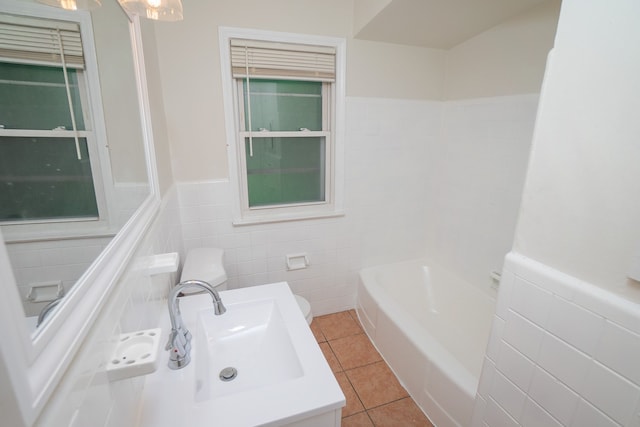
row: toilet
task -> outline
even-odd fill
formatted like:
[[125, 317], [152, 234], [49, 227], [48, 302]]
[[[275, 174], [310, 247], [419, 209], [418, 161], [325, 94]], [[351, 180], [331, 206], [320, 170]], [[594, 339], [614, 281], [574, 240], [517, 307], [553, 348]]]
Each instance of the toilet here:
[[[188, 251], [181, 274], [180, 282], [187, 280], [201, 280], [210, 284], [215, 290], [220, 291], [227, 290], [227, 276], [223, 264], [224, 250], [217, 248], [195, 248]], [[306, 299], [298, 295], [294, 295], [297, 303], [308, 324], [311, 324], [313, 317], [310, 304]], [[185, 295], [202, 292], [195, 288], [190, 289], [188, 288], [181, 292]]]
[[313, 319], [313, 317], [310, 304], [306, 299], [299, 295], [295, 294], [294, 295], [294, 296], [298, 305], [308, 324], [310, 325]]
[[[207, 282], [217, 291], [227, 290], [227, 278], [223, 263], [224, 250], [216, 248], [195, 248], [188, 251], [181, 274], [180, 282], [187, 280], [201, 280]], [[181, 292], [186, 295], [201, 292], [201, 290], [196, 288], [187, 288]]]

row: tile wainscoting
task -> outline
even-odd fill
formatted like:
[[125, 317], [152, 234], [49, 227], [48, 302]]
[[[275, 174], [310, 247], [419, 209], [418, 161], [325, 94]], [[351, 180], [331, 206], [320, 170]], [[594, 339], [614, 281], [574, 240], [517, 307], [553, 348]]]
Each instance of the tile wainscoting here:
[[150, 277], [143, 274], [136, 266], [136, 259], [155, 254], [181, 251], [182, 239], [179, 223], [176, 191], [172, 188], [164, 198], [160, 211], [134, 255], [126, 270], [111, 293], [100, 314], [70, 366], [36, 423], [37, 427], [63, 426], [74, 427], [100, 426], [105, 427], [136, 426], [140, 395], [145, 382], [143, 376], [111, 382], [107, 379], [106, 363], [113, 350], [114, 338], [121, 333], [157, 327], [160, 317], [166, 309], [166, 293], [176, 278], [169, 274]]
[[640, 308], [634, 303], [518, 254], [511, 253], [507, 256], [498, 299], [498, 305], [478, 391], [473, 426], [579, 426], [628, 427], [640, 425]]

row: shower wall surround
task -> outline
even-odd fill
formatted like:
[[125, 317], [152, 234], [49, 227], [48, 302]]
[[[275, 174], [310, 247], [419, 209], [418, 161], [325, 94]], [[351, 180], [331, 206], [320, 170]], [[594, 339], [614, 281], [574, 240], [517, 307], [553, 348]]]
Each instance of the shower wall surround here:
[[428, 205], [426, 224], [429, 238], [425, 241], [429, 257], [457, 274], [466, 281], [480, 286], [486, 289], [493, 284], [489, 274], [493, 271], [501, 272], [505, 254], [511, 250], [529, 155], [539, 95], [526, 95], [451, 101], [444, 103], [441, 136], [438, 143], [430, 145], [427, 157], [429, 168], [424, 195]]
[[133, 257], [125, 272], [110, 296], [72, 363], [36, 423], [36, 427], [63, 426], [75, 427], [94, 426], [115, 427], [136, 425], [141, 393], [144, 383], [144, 377], [137, 377], [111, 382], [107, 379], [106, 362], [115, 344], [112, 340], [121, 333], [157, 327], [161, 316], [166, 312], [166, 295], [170, 284], [175, 283], [175, 275], [146, 276], [139, 268], [139, 259], [154, 254], [181, 251], [182, 239], [179, 222], [176, 191], [172, 188], [165, 197], [159, 213]]

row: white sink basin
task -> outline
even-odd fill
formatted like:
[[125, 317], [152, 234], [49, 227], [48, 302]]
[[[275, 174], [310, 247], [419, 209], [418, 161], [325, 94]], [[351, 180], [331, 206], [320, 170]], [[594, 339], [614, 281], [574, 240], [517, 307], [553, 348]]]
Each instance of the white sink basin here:
[[[219, 426], [230, 427], [278, 426], [339, 426], [341, 409], [345, 403], [344, 396], [286, 282], [220, 292], [220, 296], [228, 311], [219, 316], [213, 313], [211, 298], [207, 293], [180, 298], [180, 309], [185, 327], [192, 332], [191, 363], [179, 370], [170, 370], [167, 365], [169, 356], [167, 351], [160, 355], [159, 366], [155, 372], [146, 376], [141, 407], [140, 427], [172, 427], [178, 426], [201, 427]], [[237, 375], [232, 381], [221, 381], [219, 372], [228, 367], [237, 368]], [[162, 328], [164, 344], [168, 338], [170, 326], [167, 312]]]
[[196, 365], [196, 401], [202, 401], [214, 397], [233, 394], [250, 389], [271, 385], [301, 377], [304, 373], [278, 306], [274, 298], [226, 305], [227, 310], [224, 315], [216, 316], [211, 308], [198, 312], [195, 339], [195, 350], [198, 354]]

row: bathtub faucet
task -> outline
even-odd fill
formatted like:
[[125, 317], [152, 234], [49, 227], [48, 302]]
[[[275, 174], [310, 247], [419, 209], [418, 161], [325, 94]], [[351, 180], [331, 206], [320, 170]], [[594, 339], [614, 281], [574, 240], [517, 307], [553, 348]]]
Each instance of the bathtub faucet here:
[[180, 283], [173, 288], [168, 297], [168, 303], [169, 315], [172, 329], [165, 350], [171, 351], [168, 365], [170, 369], [180, 369], [187, 365], [190, 361], [190, 356], [191, 342], [192, 335], [184, 325], [181, 317], [178, 297], [184, 288], [193, 287], [200, 288], [208, 292], [212, 298], [215, 316], [225, 314], [226, 310], [218, 293], [209, 283], [198, 280], [188, 280]]

